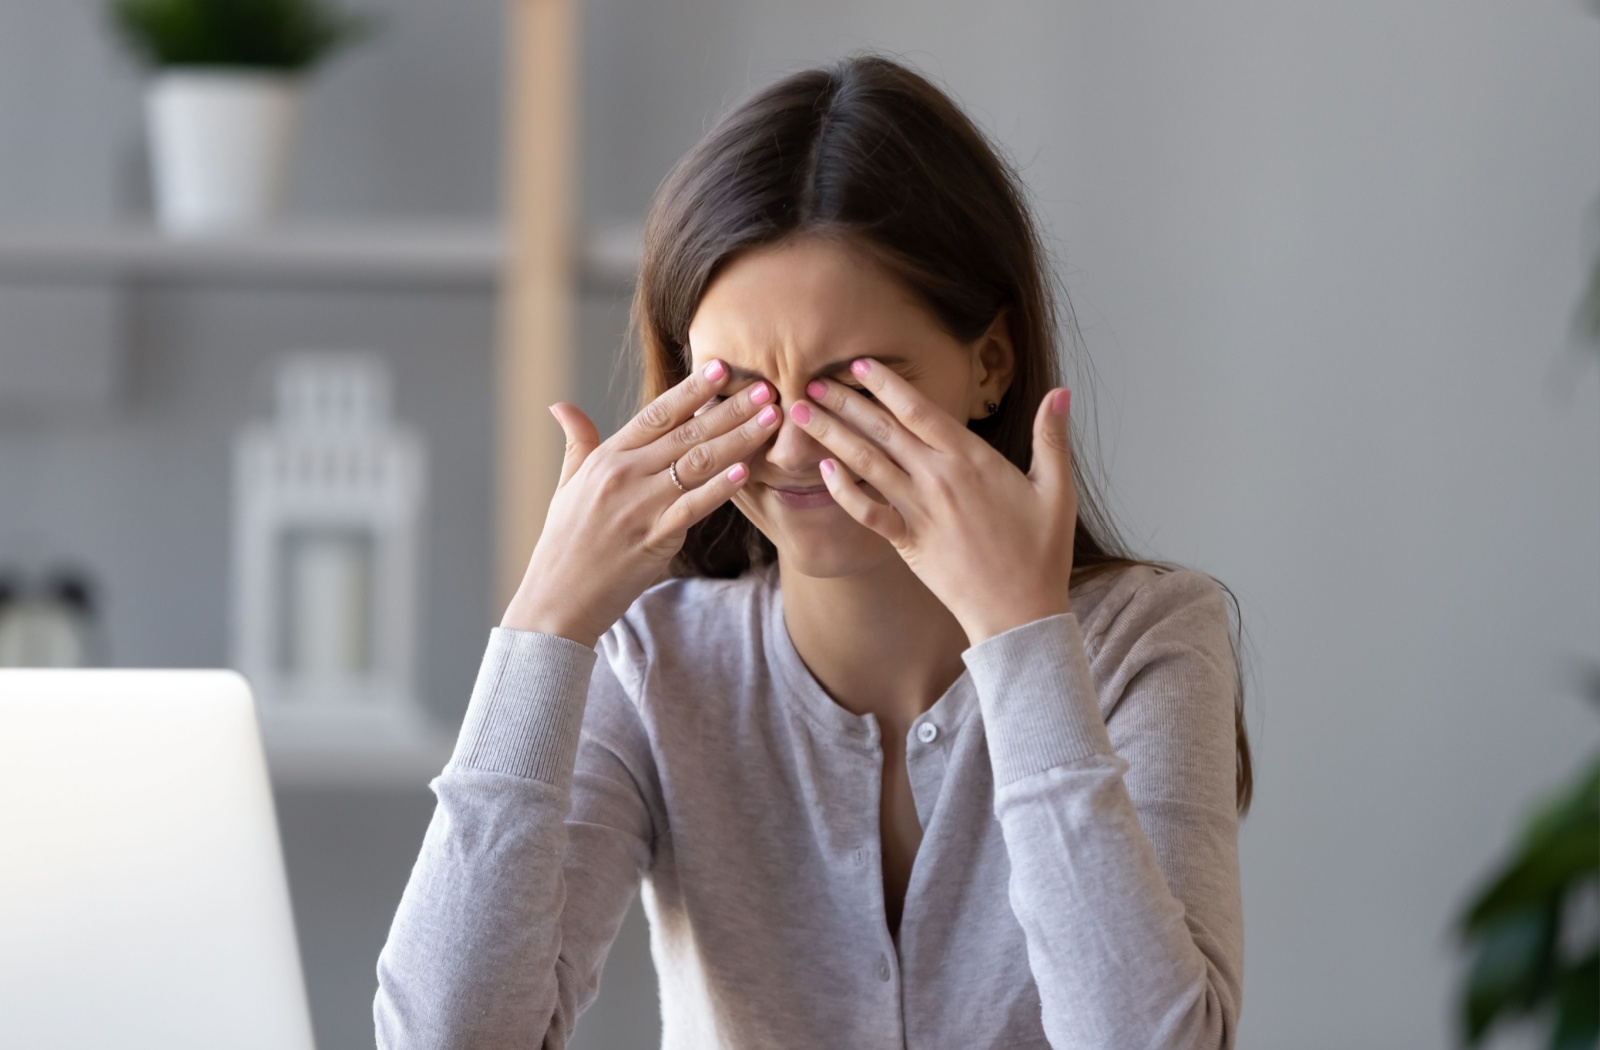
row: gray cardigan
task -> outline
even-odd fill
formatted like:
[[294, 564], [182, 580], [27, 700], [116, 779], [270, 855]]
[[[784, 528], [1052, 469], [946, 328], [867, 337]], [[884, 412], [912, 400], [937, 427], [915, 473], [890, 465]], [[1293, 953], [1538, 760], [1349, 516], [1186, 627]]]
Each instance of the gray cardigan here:
[[806, 669], [785, 629], [776, 571], [755, 571], [735, 580], [677, 579], [649, 589], [593, 649], [554, 635], [494, 629], [452, 759], [431, 784], [437, 807], [379, 961], [374, 1009], [378, 1047], [562, 1048], [597, 993], [605, 958], [635, 893], [641, 889], [660, 983], [664, 1049], [1049, 1047], [1059, 1050], [1214, 1050], [1233, 1046], [1241, 1007], [1243, 941], [1235, 800], [1235, 672], [1222, 589], [1205, 574], [1137, 566], [1075, 588], [1069, 612], [1020, 626], [964, 651], [965, 672], [909, 730], [905, 760], [922, 830], [897, 939], [886, 926], [880, 866], [881, 734], [874, 715], [856, 716], [833, 702]]

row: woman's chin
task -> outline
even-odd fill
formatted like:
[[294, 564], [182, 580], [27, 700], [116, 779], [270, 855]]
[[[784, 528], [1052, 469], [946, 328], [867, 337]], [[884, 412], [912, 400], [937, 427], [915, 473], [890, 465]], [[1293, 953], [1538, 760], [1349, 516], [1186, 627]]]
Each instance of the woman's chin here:
[[834, 512], [825, 510], [821, 512], [844, 517], [843, 523], [835, 522], [832, 528], [821, 527], [821, 522], [810, 522], [791, 529], [776, 529], [766, 533], [778, 551], [779, 560], [787, 570], [812, 578], [837, 578], [857, 575], [878, 567], [887, 559], [899, 557], [887, 541], [850, 518], [841, 510]]

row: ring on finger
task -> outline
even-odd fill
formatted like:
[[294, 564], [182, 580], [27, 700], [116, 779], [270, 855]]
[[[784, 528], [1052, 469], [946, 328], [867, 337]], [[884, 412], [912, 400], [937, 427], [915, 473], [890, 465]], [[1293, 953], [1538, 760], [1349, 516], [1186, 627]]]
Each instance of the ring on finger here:
[[676, 460], [669, 462], [668, 473], [671, 480], [678, 489], [683, 492], [689, 491], [682, 483], [676, 470]]

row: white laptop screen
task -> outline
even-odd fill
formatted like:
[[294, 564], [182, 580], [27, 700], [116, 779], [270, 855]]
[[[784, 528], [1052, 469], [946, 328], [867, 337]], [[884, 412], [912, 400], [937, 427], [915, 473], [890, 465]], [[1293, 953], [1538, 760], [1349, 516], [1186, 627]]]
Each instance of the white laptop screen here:
[[274, 811], [254, 706], [246, 680], [228, 671], [6, 671], [0, 671], [0, 1047], [264, 1048], [310, 1050], [312, 1037]]

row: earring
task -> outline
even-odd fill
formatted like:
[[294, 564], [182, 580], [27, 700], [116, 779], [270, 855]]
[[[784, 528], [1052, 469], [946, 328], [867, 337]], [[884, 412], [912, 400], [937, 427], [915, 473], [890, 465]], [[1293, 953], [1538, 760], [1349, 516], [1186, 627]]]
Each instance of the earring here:
[[995, 402], [991, 400], [986, 400], [984, 403], [989, 415], [993, 415], [998, 411], [999, 405]]

